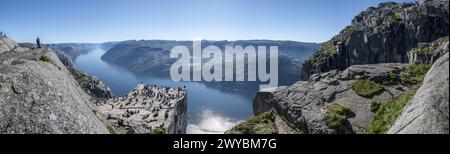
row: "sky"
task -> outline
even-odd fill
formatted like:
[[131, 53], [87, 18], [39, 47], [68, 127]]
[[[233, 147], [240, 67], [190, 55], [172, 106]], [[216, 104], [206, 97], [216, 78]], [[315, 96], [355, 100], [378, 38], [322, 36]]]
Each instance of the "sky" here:
[[[33, 42], [38, 35], [43, 43], [98, 43], [110, 41], [117, 41], [135, 39], [196, 40], [204, 39], [213, 40], [240, 40], [257, 39], [288, 40], [308, 42], [323, 42], [328, 40], [349, 24], [355, 15], [371, 6], [375, 6], [388, 0], [0, 0], [0, 30], [18, 42]], [[413, 0], [389, 0], [397, 2], [409, 2]]]

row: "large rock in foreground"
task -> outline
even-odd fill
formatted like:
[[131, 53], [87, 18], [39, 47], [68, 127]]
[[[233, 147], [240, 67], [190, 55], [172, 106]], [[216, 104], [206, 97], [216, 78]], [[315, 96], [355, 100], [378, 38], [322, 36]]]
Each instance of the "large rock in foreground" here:
[[150, 134], [166, 133], [169, 134], [186, 134], [187, 118], [187, 99], [186, 90], [182, 88], [173, 88], [153, 86], [140, 84], [128, 94], [123, 97], [116, 97], [98, 105], [98, 111], [104, 115], [107, 119], [116, 129], [117, 133]]
[[449, 134], [449, 53], [447, 52], [446, 54], [435, 62], [433, 66], [427, 74], [422, 85], [413, 98], [405, 108], [402, 114], [396, 121], [393, 126], [389, 129], [388, 133], [405, 134]]
[[70, 73], [59, 60], [55, 53], [49, 49], [36, 49], [38, 50], [24, 51], [20, 52], [13, 50], [1, 53], [0, 60], [0, 133], [13, 134], [45, 133], [52, 134], [105, 134], [109, 132], [105, 124], [101, 120], [93, 111], [90, 96], [84, 93]]

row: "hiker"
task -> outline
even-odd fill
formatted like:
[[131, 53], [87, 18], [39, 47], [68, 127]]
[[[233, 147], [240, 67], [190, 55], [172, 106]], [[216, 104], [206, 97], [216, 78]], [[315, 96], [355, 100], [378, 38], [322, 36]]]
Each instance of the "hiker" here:
[[40, 49], [41, 47], [40, 40], [38, 36], [36, 40], [37, 48]]

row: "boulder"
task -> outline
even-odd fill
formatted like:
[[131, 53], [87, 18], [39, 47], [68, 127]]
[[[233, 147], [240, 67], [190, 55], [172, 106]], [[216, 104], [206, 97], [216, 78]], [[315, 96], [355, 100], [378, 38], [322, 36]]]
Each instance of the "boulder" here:
[[416, 93], [412, 99], [404, 109], [401, 115], [395, 122], [393, 126], [389, 129], [387, 133], [394, 134], [449, 134], [449, 54], [447, 51], [443, 56], [436, 61], [424, 79], [423, 84]]

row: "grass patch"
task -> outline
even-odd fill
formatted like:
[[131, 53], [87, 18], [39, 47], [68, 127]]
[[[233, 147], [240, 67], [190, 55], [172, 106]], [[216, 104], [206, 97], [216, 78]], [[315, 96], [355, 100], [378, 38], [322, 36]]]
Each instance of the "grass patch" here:
[[389, 72], [387, 78], [382, 81], [381, 82], [382, 85], [392, 85], [397, 84], [400, 80], [399, 73], [391, 72]]
[[154, 128], [153, 130], [152, 128], [152, 133], [155, 134], [166, 134], [166, 132], [165, 128]]
[[231, 129], [231, 132], [239, 132], [243, 134], [257, 134], [257, 132], [272, 132], [270, 131], [262, 131], [259, 129], [270, 129], [272, 128], [264, 127], [259, 127], [262, 126], [273, 125], [273, 121], [275, 120], [274, 111], [272, 110], [261, 114], [257, 116], [252, 117], [248, 120], [240, 123]]
[[422, 82], [427, 72], [428, 72], [432, 65], [419, 62], [416, 62], [407, 67], [407, 74], [401, 74], [400, 79], [401, 83], [404, 84], [416, 84]]
[[352, 112], [351, 111], [350, 109], [345, 107], [338, 104], [332, 104], [328, 106], [327, 109], [325, 117], [326, 123], [329, 128], [333, 129], [339, 134], [343, 134], [345, 133], [349, 123], [347, 119], [347, 115]]
[[385, 133], [400, 115], [402, 113], [403, 109], [406, 105], [412, 98], [415, 94], [420, 86], [416, 85], [408, 91], [403, 95], [399, 97], [392, 101], [382, 104], [379, 108], [375, 113], [374, 118], [370, 124], [369, 125], [368, 129], [368, 133], [372, 134], [376, 134]]
[[358, 80], [354, 82], [353, 81], [351, 88], [352, 86], [353, 92], [354, 90], [356, 94], [363, 97], [370, 97], [383, 90], [385, 89], [380, 85], [372, 81], [368, 80]]
[[50, 64], [51, 61], [49, 57], [48, 56], [44, 56], [44, 55], [40, 57], [40, 60], [45, 62], [49, 62]]
[[118, 133], [114, 127], [112, 125], [108, 124], [106, 126], [108, 131], [112, 134], [118, 134]]
[[337, 53], [336, 48], [332, 41], [329, 41], [322, 44], [322, 50], [328, 55], [333, 55]]

